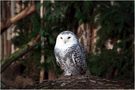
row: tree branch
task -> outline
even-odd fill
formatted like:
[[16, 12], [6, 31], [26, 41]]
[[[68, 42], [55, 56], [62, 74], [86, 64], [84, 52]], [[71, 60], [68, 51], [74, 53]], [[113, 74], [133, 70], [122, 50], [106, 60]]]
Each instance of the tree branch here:
[[9, 27], [13, 24], [22, 19], [34, 12], [36, 9], [35, 10], [35, 6], [34, 2], [29, 6], [27, 7], [21, 12], [15, 16], [10, 18], [10, 19], [7, 20], [2, 22], [3, 21], [0, 22], [1, 34], [5, 31], [6, 31], [8, 27]]
[[5, 59], [6, 60], [0, 60], [2, 61], [1, 64], [1, 73], [13, 62], [17, 60], [18, 60], [18, 58], [22, 57], [24, 55], [28, 52], [32, 50], [38, 43], [40, 40], [40, 35], [37, 35], [37, 37], [29, 42], [29, 43], [22, 48], [17, 51]]

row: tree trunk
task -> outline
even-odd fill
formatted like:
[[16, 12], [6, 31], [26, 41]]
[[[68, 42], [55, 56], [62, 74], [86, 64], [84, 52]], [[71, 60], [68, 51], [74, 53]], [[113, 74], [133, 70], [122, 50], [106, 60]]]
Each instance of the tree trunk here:
[[89, 24], [86, 23], [85, 25], [84, 23], [82, 24], [78, 27], [77, 34], [79, 38], [79, 43], [80, 41], [82, 45], [83, 44], [84, 47], [88, 54], [90, 51], [90, 37], [91, 33], [90, 32], [90, 28]]
[[[15, 3], [17, 2], [13, 1], [11, 3], [11, 17], [15, 16], [15, 11], [16, 11], [15, 7]], [[11, 31], [10, 30], [11, 34], [11, 38], [15, 37], [14, 36], [14, 30], [15, 26], [14, 23], [12, 27], [10, 27]], [[14, 53], [15, 51], [15, 47], [13, 43], [11, 43], [11, 53]]]
[[[0, 36], [1, 41], [1, 45], [0, 52], [1, 50], [0, 54], [1, 52], [0, 56], [0, 59], [2, 59], [10, 55], [11, 51], [11, 46], [10, 48], [11, 44], [10, 39], [11, 38], [10, 31], [5, 31], [7, 32], [3, 33], [4, 34]], [[11, 16], [10, 6], [11, 8], [11, 2], [6, 1], [8, 2], [2, 2], [4, 1], [0, 2], [1, 4], [2, 10], [1, 19], [2, 21], [6, 21], [8, 17], [9, 19]]]
[[48, 73], [48, 78], [49, 80], [53, 80], [56, 79], [56, 75], [54, 69], [50, 69]]
[[87, 23], [84, 23], [82, 24], [78, 27], [77, 34], [79, 38], [79, 43], [80, 41], [82, 45], [83, 44], [84, 47], [88, 54], [89, 53], [95, 53], [96, 44], [95, 46], [96, 42], [96, 33], [99, 28], [95, 28], [95, 27]]
[[[45, 41], [43, 36], [41, 36], [41, 60], [40, 61], [41, 65], [45, 63], [45, 58], [44, 45], [44, 41]], [[41, 24], [41, 28], [40, 29], [42, 33], [43, 31], [43, 15], [44, 11], [43, 8], [44, 10], [43, 5], [43, 0], [40, 0], [41, 7], [40, 8], [40, 12]], [[40, 73], [39, 82], [42, 83], [44, 79], [44, 75], [45, 75], [44, 72], [45, 74], [45, 70], [44, 67], [41, 67]]]

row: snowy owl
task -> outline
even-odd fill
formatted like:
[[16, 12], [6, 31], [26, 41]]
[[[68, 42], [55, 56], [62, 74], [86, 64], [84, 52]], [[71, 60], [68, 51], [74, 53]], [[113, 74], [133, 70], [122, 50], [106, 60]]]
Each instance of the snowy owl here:
[[86, 70], [86, 68], [85, 55], [84, 50], [78, 40], [76, 36], [73, 32], [69, 31], [65, 31], [61, 32], [57, 37], [56, 42], [54, 49], [54, 52], [56, 60], [57, 63], [64, 72], [64, 76], [78, 75], [85, 74]]

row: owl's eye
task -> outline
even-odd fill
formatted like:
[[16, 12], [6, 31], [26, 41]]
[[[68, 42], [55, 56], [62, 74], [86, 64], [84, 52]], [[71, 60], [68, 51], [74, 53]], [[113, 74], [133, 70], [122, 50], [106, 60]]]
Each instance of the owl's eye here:
[[71, 37], [68, 37], [69, 40]]
[[62, 37], [59, 38], [64, 39]]

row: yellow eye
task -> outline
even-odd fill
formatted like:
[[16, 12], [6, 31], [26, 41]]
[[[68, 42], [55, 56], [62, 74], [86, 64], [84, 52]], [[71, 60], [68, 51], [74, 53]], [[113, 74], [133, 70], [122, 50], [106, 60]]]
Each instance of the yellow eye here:
[[64, 39], [62, 37], [59, 38]]
[[68, 37], [69, 40], [71, 37]]

